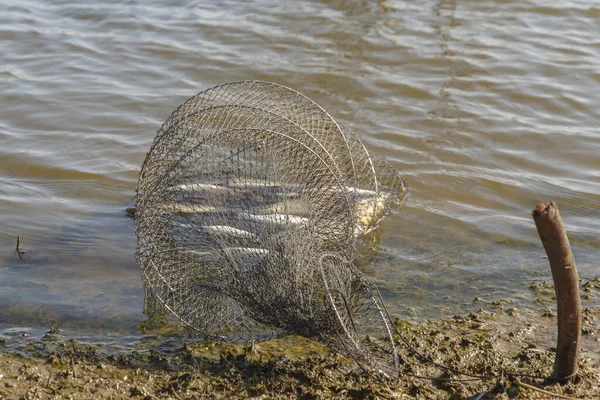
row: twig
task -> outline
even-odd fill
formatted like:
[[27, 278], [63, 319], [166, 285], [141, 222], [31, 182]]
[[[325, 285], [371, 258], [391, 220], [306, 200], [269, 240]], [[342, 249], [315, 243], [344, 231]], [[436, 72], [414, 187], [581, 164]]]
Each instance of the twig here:
[[25, 252], [20, 249], [20, 236], [18, 236], [17, 239], [16, 249], [19, 259], [23, 260], [22, 256]]
[[519, 386], [522, 386], [528, 389], [536, 391], [544, 394], [549, 395], [555, 398], [566, 399], [574, 399], [574, 397], [567, 396], [559, 394], [554, 393], [534, 386], [518, 381], [517, 381]]

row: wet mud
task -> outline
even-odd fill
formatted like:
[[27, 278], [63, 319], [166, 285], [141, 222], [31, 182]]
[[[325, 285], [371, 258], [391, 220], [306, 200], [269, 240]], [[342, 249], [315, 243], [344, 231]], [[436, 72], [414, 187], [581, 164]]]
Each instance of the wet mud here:
[[[555, 351], [556, 318], [549, 303], [547, 312], [522, 313], [500, 301], [484, 305], [478, 312], [413, 323], [396, 317], [395, 323], [400, 334], [395, 337], [400, 355], [400, 377], [392, 380], [360, 370], [353, 361], [342, 357], [318, 343], [300, 337], [284, 336], [264, 342], [236, 343], [194, 338], [170, 325], [155, 321], [142, 326], [144, 334], [128, 348], [94, 344], [67, 338], [59, 329], [52, 328], [39, 338], [27, 338], [27, 334], [2, 335], [0, 341], [0, 398], [44, 399], [48, 398], [177, 399], [259, 398], [304, 399], [403, 399], [501, 399], [600, 398], [600, 366], [600, 308], [587, 306], [600, 292], [600, 279], [582, 283], [582, 300], [584, 308], [581, 356], [578, 375], [572, 383], [561, 386], [551, 380]], [[544, 302], [552, 300], [553, 288], [547, 281], [533, 283], [530, 290]], [[464, 374], [460, 375], [438, 367], [432, 361]], [[409, 350], [409, 346], [419, 352], [419, 357]]]

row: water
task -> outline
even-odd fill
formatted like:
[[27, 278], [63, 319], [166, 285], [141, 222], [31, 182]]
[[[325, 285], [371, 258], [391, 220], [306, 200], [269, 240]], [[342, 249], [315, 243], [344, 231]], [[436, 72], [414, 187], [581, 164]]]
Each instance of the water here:
[[[412, 190], [402, 211], [386, 219], [379, 253], [364, 270], [380, 287], [393, 313], [420, 318], [466, 312], [501, 297], [512, 307], [536, 310], [529, 283], [551, 276], [529, 212], [539, 200], [557, 200], [569, 233], [582, 279], [600, 275], [600, 8], [589, 1], [419, 1], [203, 1], [104, 1], [54, 2], [5, 0], [0, 8], [0, 316], [0, 326], [51, 326], [131, 334], [144, 319], [141, 277], [134, 260], [135, 239], [134, 222], [123, 211], [132, 202], [139, 168], [158, 128], [176, 106], [201, 90], [223, 82], [247, 79], [274, 81], [300, 90], [358, 133], [372, 151], [385, 156], [402, 172]], [[16, 237], [21, 236], [22, 261], [15, 252]]]

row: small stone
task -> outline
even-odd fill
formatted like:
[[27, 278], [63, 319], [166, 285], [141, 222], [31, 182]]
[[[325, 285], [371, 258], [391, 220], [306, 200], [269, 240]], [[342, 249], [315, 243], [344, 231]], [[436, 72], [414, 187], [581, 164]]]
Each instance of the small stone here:
[[543, 310], [542, 311], [542, 316], [545, 317], [553, 317], [556, 315], [552, 312], [553, 311], [549, 309], [545, 309]]

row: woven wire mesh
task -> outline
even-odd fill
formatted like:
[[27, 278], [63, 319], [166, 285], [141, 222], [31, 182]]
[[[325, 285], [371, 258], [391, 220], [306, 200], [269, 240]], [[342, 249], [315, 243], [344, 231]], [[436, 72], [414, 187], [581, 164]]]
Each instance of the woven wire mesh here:
[[142, 166], [136, 199], [138, 246], [136, 255], [148, 293], [184, 325], [204, 335], [244, 340], [263, 339], [285, 332], [297, 334], [317, 340], [354, 359], [365, 368], [374, 368], [391, 375], [397, 375], [396, 355], [390, 331], [391, 322], [376, 288], [366, 281], [352, 261], [360, 256], [359, 245], [376, 228], [391, 206], [404, 198], [407, 189], [399, 175], [385, 160], [371, 156], [358, 138], [315, 103], [292, 89], [268, 82], [245, 81], [225, 84], [204, 91], [185, 102], [163, 124]]

